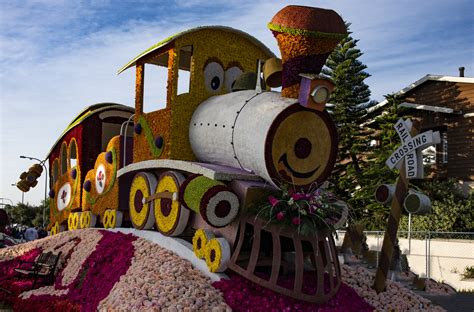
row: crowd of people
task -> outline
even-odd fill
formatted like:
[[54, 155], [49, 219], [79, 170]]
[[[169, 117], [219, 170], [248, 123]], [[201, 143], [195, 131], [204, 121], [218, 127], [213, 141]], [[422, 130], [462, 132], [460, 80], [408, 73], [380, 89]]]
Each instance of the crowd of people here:
[[31, 241], [37, 239], [42, 238], [47, 236], [47, 232], [44, 228], [40, 227], [29, 227], [22, 225], [15, 224], [13, 225], [8, 225], [4, 228], [2, 232], [6, 235], [10, 236], [14, 239], [24, 242], [25, 241]]

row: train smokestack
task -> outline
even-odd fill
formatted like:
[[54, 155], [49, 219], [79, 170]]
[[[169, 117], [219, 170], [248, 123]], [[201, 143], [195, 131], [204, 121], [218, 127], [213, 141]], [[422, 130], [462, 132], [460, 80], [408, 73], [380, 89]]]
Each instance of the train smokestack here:
[[347, 36], [347, 30], [344, 21], [335, 11], [317, 8], [290, 5], [282, 9], [276, 14], [268, 25], [269, 28], [273, 33], [278, 43], [281, 53], [283, 66], [282, 81], [282, 96], [293, 98], [298, 98], [299, 87], [301, 79], [300, 74], [304, 73], [319, 74], [328, 56], [342, 39]]
[[464, 77], [464, 73], [465, 67], [459, 67], [459, 77]]

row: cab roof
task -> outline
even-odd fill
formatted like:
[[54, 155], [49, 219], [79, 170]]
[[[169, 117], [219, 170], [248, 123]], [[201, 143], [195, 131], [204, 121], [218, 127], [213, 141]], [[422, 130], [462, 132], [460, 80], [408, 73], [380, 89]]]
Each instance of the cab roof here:
[[53, 151], [57, 145], [62, 139], [71, 129], [80, 124], [90, 117], [100, 112], [108, 110], [119, 110], [129, 112], [132, 114], [135, 112], [134, 108], [120, 104], [112, 103], [97, 103], [99, 104], [94, 104], [88, 107], [83, 110], [74, 118], [52, 146], [46, 157], [47, 159]]
[[138, 61], [144, 58], [154, 52], [162, 48], [170, 46], [174, 43], [176, 39], [186, 36], [189, 36], [196, 32], [203, 30], [218, 30], [233, 33], [241, 36], [247, 39], [263, 50], [269, 55], [273, 57], [275, 56], [273, 52], [261, 42], [259, 40], [245, 32], [230, 27], [222, 26], [201, 26], [184, 31], [173, 35], [163, 40], [152, 46], [137, 56], [124, 66], [118, 70], [117, 75], [129, 68], [135, 66]]

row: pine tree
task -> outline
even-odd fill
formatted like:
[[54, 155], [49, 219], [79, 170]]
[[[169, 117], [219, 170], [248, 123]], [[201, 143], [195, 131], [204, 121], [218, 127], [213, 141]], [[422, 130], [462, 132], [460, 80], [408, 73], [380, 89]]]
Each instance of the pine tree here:
[[[360, 184], [359, 177], [362, 173], [363, 161], [363, 156], [368, 146], [367, 135], [360, 126], [363, 122], [363, 117], [366, 113], [366, 109], [369, 105], [370, 91], [369, 87], [363, 81], [370, 76], [365, 70], [367, 68], [359, 59], [363, 54], [357, 47], [358, 40], [354, 39], [349, 35], [338, 45], [334, 51], [328, 58], [322, 73], [332, 79], [336, 87], [330, 98], [330, 103], [335, 105], [332, 111], [332, 117], [336, 124], [338, 130], [339, 142], [339, 150], [337, 162], [330, 181], [334, 186], [336, 194], [350, 202], [350, 198]], [[350, 24], [346, 23], [347, 28], [349, 29]]]
[[376, 202], [374, 195], [377, 187], [381, 184], [394, 184], [399, 174], [398, 170], [391, 170], [385, 163], [388, 158], [401, 143], [400, 139], [394, 128], [395, 124], [401, 116], [408, 118], [406, 115], [406, 109], [399, 107], [400, 101], [396, 95], [386, 95], [385, 97], [388, 102], [384, 108], [384, 112], [372, 122], [370, 126], [375, 130], [368, 138], [377, 142], [376, 146], [370, 148], [365, 155], [366, 161], [364, 169], [359, 177], [359, 182], [362, 187], [354, 192], [351, 202], [353, 210], [352, 218], [364, 224], [367, 230], [383, 230], [386, 226], [386, 222], [390, 208]]
[[371, 141], [376, 142], [376, 145], [370, 149], [366, 156], [367, 161], [365, 165], [359, 181], [363, 186], [355, 192], [351, 202], [354, 209], [353, 214], [354, 219], [364, 223], [367, 230], [383, 230], [386, 225], [386, 221], [390, 208], [378, 203], [374, 198], [375, 191], [380, 184], [394, 184], [398, 174], [398, 170], [390, 170], [385, 163], [387, 159], [400, 144], [400, 139], [397, 133], [393, 127], [399, 118], [399, 113], [400, 109], [397, 104], [401, 103], [395, 95], [386, 95], [385, 97], [388, 102], [385, 106], [382, 114], [373, 120], [370, 126], [374, 131], [370, 136]]

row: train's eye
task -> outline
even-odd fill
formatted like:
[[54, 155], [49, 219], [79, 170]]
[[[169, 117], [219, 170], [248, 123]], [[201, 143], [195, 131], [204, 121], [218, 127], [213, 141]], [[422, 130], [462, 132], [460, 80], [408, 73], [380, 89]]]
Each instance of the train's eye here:
[[225, 73], [225, 85], [226, 91], [231, 92], [234, 84], [237, 79], [242, 73], [243, 72], [239, 67], [235, 66], [227, 69]]
[[221, 87], [224, 80], [224, 71], [222, 67], [219, 63], [215, 62], [211, 62], [206, 65], [206, 66], [204, 70], [205, 82], [206, 87], [210, 92], [214, 93], [219, 91]]
[[311, 96], [314, 102], [318, 104], [322, 104], [327, 102], [328, 101], [330, 96], [330, 92], [328, 88], [325, 86], [318, 86], [311, 92]]

